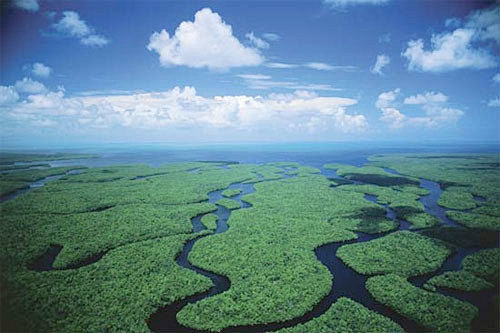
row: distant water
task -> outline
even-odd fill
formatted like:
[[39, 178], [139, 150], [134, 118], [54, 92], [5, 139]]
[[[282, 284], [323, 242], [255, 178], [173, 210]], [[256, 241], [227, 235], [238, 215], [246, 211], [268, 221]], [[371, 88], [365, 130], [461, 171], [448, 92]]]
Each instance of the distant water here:
[[292, 161], [316, 167], [320, 167], [326, 163], [335, 162], [360, 166], [366, 163], [368, 155], [379, 154], [408, 153], [500, 153], [500, 147], [495, 144], [435, 144], [429, 145], [350, 143], [288, 143], [286, 144], [253, 144], [187, 145], [153, 145], [115, 146], [57, 150], [78, 153], [95, 153], [100, 155], [99, 159], [60, 161], [54, 161], [50, 164], [54, 166], [74, 165], [99, 166], [133, 164], [146, 164], [154, 166], [175, 162], [198, 161], [234, 161], [242, 163], [265, 163], [275, 161]]

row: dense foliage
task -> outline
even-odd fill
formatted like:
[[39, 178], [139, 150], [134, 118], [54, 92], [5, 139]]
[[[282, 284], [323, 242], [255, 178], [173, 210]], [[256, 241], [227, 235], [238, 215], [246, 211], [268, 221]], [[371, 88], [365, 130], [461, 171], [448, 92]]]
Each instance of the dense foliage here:
[[369, 278], [366, 283], [366, 286], [371, 295], [379, 302], [388, 306], [397, 312], [417, 322], [428, 329], [434, 332], [469, 332], [471, 322], [478, 312], [477, 308], [469, 303], [457, 299], [421, 289], [414, 286], [403, 277], [395, 274], [389, 274]]
[[352, 239], [356, 235], [327, 221], [338, 215], [351, 215], [370, 204], [358, 193], [338, 190], [329, 186], [329, 180], [319, 175], [310, 175], [274, 181], [257, 183], [255, 186], [256, 192], [243, 197], [254, 206], [247, 209], [234, 211], [228, 221], [230, 228], [225, 233], [204, 238], [195, 243], [189, 259], [192, 264], [228, 277], [231, 282], [231, 287], [228, 291], [186, 306], [178, 313], [177, 318], [181, 324], [194, 328], [218, 331], [226, 327], [288, 320], [301, 315], [310, 310], [331, 288], [332, 278], [328, 271], [315, 257], [313, 249], [323, 244], [331, 242]]
[[447, 216], [453, 220], [467, 227], [472, 228], [486, 229], [500, 231], [500, 218], [496, 216], [457, 211], [448, 211]]
[[216, 204], [226, 208], [227, 209], [232, 210], [240, 208], [240, 204], [236, 201], [228, 198], [220, 198], [216, 203]]
[[275, 332], [284, 333], [355, 333], [364, 332], [369, 333], [392, 332], [405, 332], [401, 327], [389, 319], [375, 312], [369, 310], [362, 305], [346, 297], [341, 297], [322, 315], [306, 323], [289, 328], [280, 330]]
[[228, 197], [232, 197], [237, 195], [241, 193], [242, 191], [243, 190], [238, 188], [236, 189], [228, 189], [223, 191], [222, 194], [223, 196]]
[[413, 276], [420, 275], [437, 270], [451, 252], [443, 243], [418, 234], [405, 231], [399, 231], [371, 241], [340, 246], [337, 252], [337, 256], [348, 266], [352, 268], [359, 273], [367, 275], [394, 273], [403, 276]]
[[477, 291], [485, 289], [493, 288], [495, 286], [488, 282], [483, 279], [478, 277], [467, 271], [463, 270], [464, 271], [457, 271], [445, 272], [441, 275], [435, 276], [428, 280], [424, 286], [427, 289], [431, 290], [436, 289], [434, 287], [442, 287], [446, 288], [462, 290], [467, 291]]
[[481, 250], [475, 253], [464, 258], [462, 265], [463, 269], [477, 276], [485, 279], [493, 283], [498, 284], [500, 277], [500, 248], [495, 248], [493, 249], [487, 249]]
[[145, 319], [158, 307], [195, 293], [203, 291], [211, 287], [212, 283], [209, 279], [177, 265], [174, 260], [186, 240], [197, 235], [180, 235], [130, 244], [109, 252], [98, 262], [75, 270], [53, 271], [39, 273], [28, 270], [20, 265], [8, 274], [2, 268], [2, 289], [6, 281], [8, 288], [8, 295], [2, 290], [2, 318], [10, 321], [1, 323], [8, 328], [9, 322], [22, 332], [101, 332], [105, 331], [124, 332], [149, 332]]
[[206, 228], [210, 230], [215, 230], [217, 226], [218, 217], [216, 214], [210, 213], [208, 214], [206, 214], [201, 217], [201, 221], [202, 223], [205, 227]]

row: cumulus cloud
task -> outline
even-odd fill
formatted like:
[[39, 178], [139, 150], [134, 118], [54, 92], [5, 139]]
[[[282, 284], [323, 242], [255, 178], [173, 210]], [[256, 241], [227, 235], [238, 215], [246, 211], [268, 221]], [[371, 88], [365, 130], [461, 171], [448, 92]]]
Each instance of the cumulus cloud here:
[[344, 7], [358, 5], [379, 5], [388, 3], [391, 0], [323, 0], [323, 4], [324, 3], [333, 7]]
[[498, 73], [494, 75], [492, 79], [493, 79], [494, 82], [499, 83], [500, 83], [500, 73]]
[[95, 33], [95, 29], [88, 25], [85, 20], [81, 19], [79, 14], [74, 11], [64, 11], [62, 14], [62, 18], [57, 22], [52, 24], [52, 28], [57, 32], [64, 36], [79, 38], [81, 44], [86, 46], [101, 47], [106, 45], [110, 42], [105, 36], [99, 35]]
[[404, 104], [411, 104], [416, 105], [420, 104], [439, 103], [444, 103], [448, 101], [448, 97], [440, 92], [426, 92], [423, 94], [419, 94], [412, 96], [410, 96], [404, 99]]
[[38, 11], [39, 9], [39, 5], [37, 0], [14, 0], [13, 3], [15, 7], [29, 11]]
[[52, 71], [52, 68], [41, 63], [37, 62], [38, 63], [34, 63], [31, 67], [31, 72], [32, 74], [41, 78], [48, 78], [50, 75]]
[[382, 54], [377, 56], [376, 62], [372, 68], [370, 70], [372, 73], [380, 75], [383, 75], [382, 71], [383, 67], [387, 66], [390, 62], [390, 58], [386, 55]]
[[257, 48], [246, 47], [233, 35], [231, 26], [225, 23], [219, 15], [213, 12], [208, 7], [196, 12], [194, 21], [184, 21], [177, 28], [172, 36], [164, 29], [159, 32], [155, 32], [151, 35], [147, 49], [158, 53], [161, 66], [185, 66], [197, 68], [206, 67], [210, 69], [221, 70], [225, 70], [233, 67], [250, 66], [255, 66], [259, 65], [264, 61], [264, 57], [260, 53]]
[[[474, 69], [482, 69], [494, 67], [498, 64], [495, 58], [484, 46], [487, 42], [500, 43], [500, 22], [498, 18], [499, 5], [496, 5], [492, 7], [472, 13], [462, 27], [455, 29], [454, 31], [437, 34], [433, 34], [431, 38], [431, 48], [426, 51], [423, 39], [409, 40], [407, 49], [401, 54], [408, 59], [408, 70], [414, 70], [436, 72], [441, 72], [467, 68]], [[457, 21], [452, 21], [456, 24], [461, 24]], [[452, 25], [451, 21], [447, 24]]]
[[261, 35], [263, 38], [269, 41], [277, 41], [281, 39], [281, 36], [275, 33], [265, 33]]
[[14, 103], [19, 99], [19, 96], [15, 88], [11, 86], [0, 86], [0, 106], [13, 104]]
[[80, 39], [80, 43], [86, 46], [102, 47], [109, 43], [109, 40], [105, 37], [101, 35], [90, 35]]
[[253, 32], [249, 32], [251, 33], [247, 33], [245, 36], [254, 46], [260, 49], [266, 49], [270, 47], [270, 44], [262, 39], [258, 37], [255, 36]]
[[15, 84], [15, 88], [18, 93], [34, 94], [42, 93], [48, 90], [46, 88], [41, 82], [39, 82], [26, 77], [21, 80], [18, 80]]
[[340, 133], [353, 133], [363, 131], [369, 127], [364, 115], [348, 112], [347, 108], [356, 104], [358, 100], [341, 97], [319, 97], [314, 92], [299, 91], [289, 94], [271, 94], [267, 96], [218, 96], [207, 98], [200, 96], [193, 87], [176, 88], [162, 92], [136, 93], [120, 95], [65, 97], [63, 91], [48, 92], [30, 95], [23, 101], [14, 103], [1, 115], [12, 121], [26, 122], [34, 126], [62, 126], [66, 128], [100, 128], [123, 127], [141, 129], [214, 128], [232, 128], [239, 131], [268, 130], [272, 133], [279, 131], [336, 131]]
[[409, 105], [419, 105], [424, 115], [422, 116], [409, 116], [400, 111], [400, 106], [397, 102], [397, 98], [400, 93], [399, 88], [392, 91], [380, 93], [375, 105], [381, 112], [380, 120], [386, 123], [392, 129], [398, 129], [406, 127], [422, 127], [434, 129], [454, 124], [463, 116], [464, 112], [458, 109], [448, 107], [446, 104], [448, 97], [440, 92], [425, 92], [421, 94], [410, 96], [404, 99], [404, 104]]
[[500, 97], [497, 97], [497, 98], [489, 100], [488, 105], [488, 107], [500, 107]]

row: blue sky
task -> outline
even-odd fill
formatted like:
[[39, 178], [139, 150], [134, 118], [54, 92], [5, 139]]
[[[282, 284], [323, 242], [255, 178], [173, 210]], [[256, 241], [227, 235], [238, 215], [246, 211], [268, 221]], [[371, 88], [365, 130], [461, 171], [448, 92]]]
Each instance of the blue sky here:
[[421, 140], [454, 141], [499, 141], [500, 83], [500, 18], [499, 3], [492, 1], [311, 0], [295, 1], [99, 1], [16, 0], [2, 3], [1, 31], [0, 134], [2, 146], [61, 143], [156, 142], [164, 143], [294, 141], [417, 141]]

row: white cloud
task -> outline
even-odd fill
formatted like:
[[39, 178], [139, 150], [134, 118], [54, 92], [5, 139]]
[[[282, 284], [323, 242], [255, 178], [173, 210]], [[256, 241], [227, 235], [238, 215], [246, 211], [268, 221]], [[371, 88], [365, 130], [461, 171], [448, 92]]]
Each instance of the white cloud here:
[[439, 103], [444, 103], [448, 101], [448, 97], [440, 92], [426, 92], [423, 94], [419, 94], [412, 96], [410, 96], [404, 99], [404, 104], [411, 104], [416, 105], [420, 104]]
[[42, 83], [33, 80], [30, 78], [26, 78], [26, 77], [21, 80], [17, 81], [15, 84], [15, 89], [20, 93], [35, 94], [42, 93], [48, 90], [46, 88]]
[[33, 75], [43, 78], [48, 78], [50, 75], [52, 71], [52, 68], [41, 63], [37, 63], [39, 62], [35, 63], [31, 66], [31, 71]]
[[294, 64], [283, 63], [273, 62], [270, 62], [265, 64], [265, 66], [269, 68], [284, 69], [294, 68], [299, 67], [298, 65]]
[[500, 45], [500, 6], [497, 1], [497, 4], [489, 8], [477, 11], [470, 15], [467, 22], [465, 24], [465, 28], [474, 30], [476, 34], [476, 39], [484, 41], [493, 40]]
[[305, 64], [304, 65], [304, 66], [312, 69], [330, 71], [336, 68], [328, 64], [319, 62], [310, 62]]
[[233, 36], [231, 26], [222, 21], [221, 17], [216, 13], [212, 12], [208, 7], [197, 12], [193, 21], [185, 21], [180, 24], [172, 37], [164, 29], [160, 32], [155, 32], [150, 36], [150, 40], [147, 49], [159, 53], [160, 64], [164, 66], [185, 66], [197, 68], [208, 67], [209, 69], [224, 70], [234, 67], [249, 66], [256, 66], [261, 64], [264, 60], [258, 49], [244, 46], [237, 38]]
[[339, 70], [350, 71], [358, 69], [356, 66], [347, 65], [341, 66], [336, 66], [325, 63], [319, 62], [309, 62], [299, 65], [300, 64], [281, 63], [275, 62], [265, 63], [265, 67], [280, 69], [286, 69], [302, 67], [307, 68], [318, 70], [329, 71]]
[[19, 98], [19, 96], [16, 90], [11, 86], [0, 86], [0, 106], [5, 105], [7, 105], [15, 103]]
[[399, 106], [396, 100], [401, 89], [396, 89], [392, 91], [381, 93], [376, 101], [375, 106], [380, 109], [382, 113], [379, 119], [384, 122], [392, 129], [398, 129], [406, 127], [424, 127], [434, 129], [454, 124], [463, 116], [464, 112], [458, 109], [447, 107], [446, 104], [448, 97], [441, 93], [428, 92], [409, 97], [404, 100], [404, 104], [420, 105], [424, 115], [422, 116], [407, 116], [399, 110]]
[[235, 76], [249, 80], [264, 80], [271, 79], [271, 76], [259, 74], [239, 74]]
[[249, 32], [251, 33], [247, 33], [245, 36], [254, 46], [260, 49], [266, 49], [270, 47], [270, 44], [262, 39], [255, 36], [253, 32]]
[[500, 73], [498, 73], [494, 75], [492, 79], [493, 79], [494, 82], [499, 83], [500, 83]]
[[446, 32], [439, 34], [433, 34], [431, 38], [431, 48], [426, 50], [422, 39], [408, 41], [408, 48], [401, 54], [408, 59], [408, 69], [433, 72], [441, 72], [467, 68], [474, 69], [483, 69], [497, 66], [497, 61], [493, 55], [485, 48], [481, 48], [481, 43], [492, 41], [496, 43], [500, 43], [500, 22], [498, 19], [499, 6], [477, 11], [470, 15], [462, 28], [458, 28], [451, 32]]
[[13, 2], [14, 6], [15, 6], [22, 9], [30, 11], [38, 11], [39, 9], [39, 5], [37, 0], [14, 0]]
[[377, 56], [376, 62], [372, 68], [371, 67], [370, 71], [375, 74], [383, 75], [382, 71], [383, 67], [387, 66], [390, 62], [390, 58], [386, 55], [382, 54]]
[[358, 5], [379, 5], [388, 3], [391, 0], [323, 0], [323, 4], [324, 3], [333, 7], [344, 7]]
[[75, 97], [67, 98], [62, 91], [30, 95], [26, 100], [16, 103], [1, 116], [22, 123], [29, 123], [33, 126], [58, 126], [77, 129], [123, 127], [141, 129], [214, 128], [231, 128], [241, 131], [268, 130], [271, 134], [280, 131], [294, 132], [307, 131], [336, 131], [342, 133], [353, 133], [363, 131], [369, 128], [365, 116], [348, 112], [347, 108], [358, 103], [355, 99], [339, 97], [320, 97], [311, 92], [297, 91], [291, 94], [271, 94], [267, 96], [217, 96], [210, 98], [199, 96], [193, 87], [176, 88], [162, 92], [138, 93], [119, 95]]
[[53, 24], [52, 27], [57, 31], [63, 34], [76, 37], [83, 37], [89, 35], [92, 31], [85, 21], [81, 19], [78, 13], [73, 11], [64, 11], [63, 16], [59, 22]]
[[488, 103], [488, 107], [500, 107], [500, 97], [498, 97], [494, 99], [491, 99]]
[[263, 38], [269, 41], [277, 41], [281, 39], [281, 36], [275, 33], [265, 33], [261, 35]]
[[64, 11], [62, 17], [60, 21], [52, 24], [52, 28], [59, 33], [65, 36], [71, 37], [75, 37], [79, 39], [81, 44], [87, 46], [92, 46], [101, 47], [107, 45], [110, 41], [104, 36], [95, 34], [95, 29], [88, 25], [80, 16], [77, 12], [71, 11]]
[[105, 37], [101, 35], [90, 35], [80, 39], [80, 43], [86, 46], [91, 46], [100, 47], [104, 46], [109, 43], [109, 40]]
[[400, 89], [398, 88], [396, 89], [388, 92], [384, 92], [379, 95], [377, 100], [375, 104], [376, 107], [381, 109], [386, 108], [388, 108], [392, 103], [392, 102], [396, 100], [398, 93], [399, 95]]
[[343, 89], [335, 88], [328, 84], [317, 84], [305, 83], [293, 81], [280, 81], [272, 80], [271, 81], [272, 77], [267, 75], [253, 74], [242, 74], [237, 76], [244, 79], [246, 84], [248, 88], [253, 89], [260, 90], [264, 90], [273, 88], [277, 88], [293, 90], [307, 90], [330, 91], [337, 91]]

